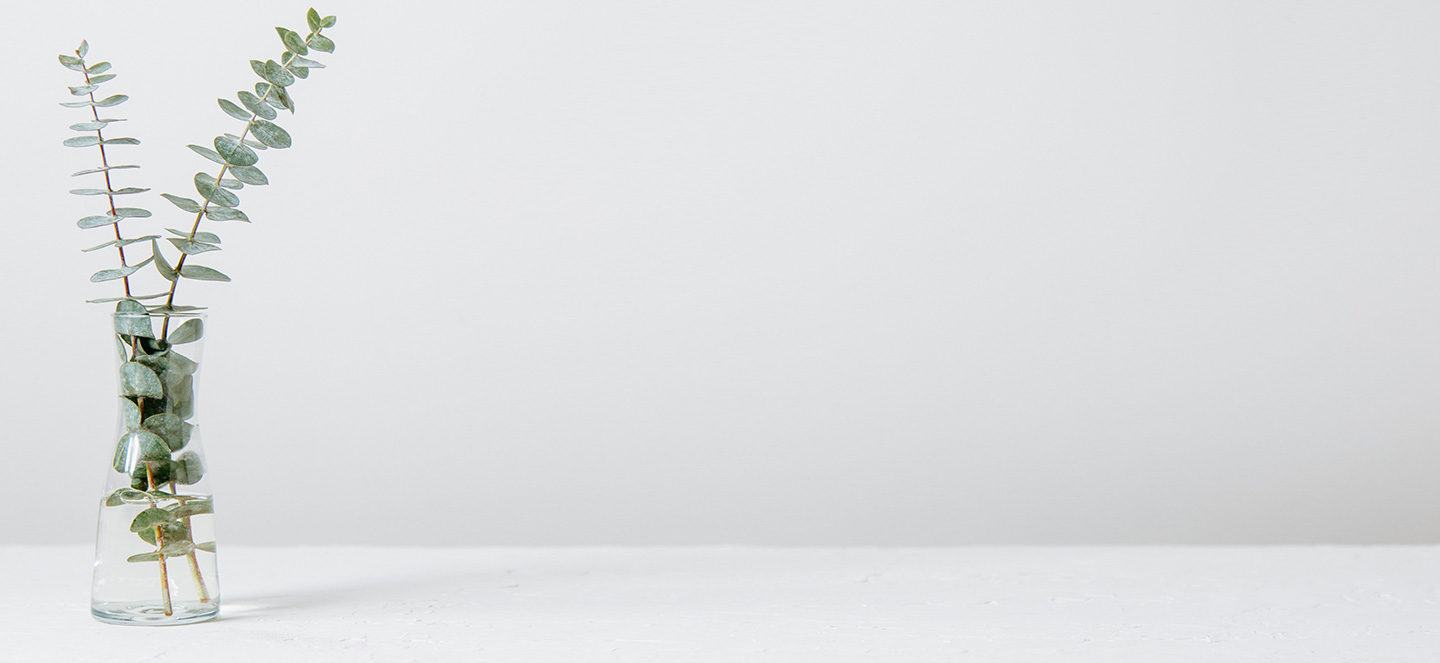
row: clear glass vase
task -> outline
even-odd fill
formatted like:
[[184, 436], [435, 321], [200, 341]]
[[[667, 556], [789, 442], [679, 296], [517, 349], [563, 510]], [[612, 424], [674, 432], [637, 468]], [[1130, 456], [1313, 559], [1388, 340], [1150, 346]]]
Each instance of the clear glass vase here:
[[196, 312], [151, 313], [135, 301], [122, 301], [113, 317], [112, 337], [117, 351], [118, 416], [116, 440], [107, 446], [109, 462], [99, 510], [91, 605], [93, 617], [112, 624], [161, 625], [190, 623], [214, 618], [219, 612], [220, 596], [217, 572], [213, 497], [208, 486], [200, 427], [196, 415], [196, 392], [206, 325], [204, 316]]

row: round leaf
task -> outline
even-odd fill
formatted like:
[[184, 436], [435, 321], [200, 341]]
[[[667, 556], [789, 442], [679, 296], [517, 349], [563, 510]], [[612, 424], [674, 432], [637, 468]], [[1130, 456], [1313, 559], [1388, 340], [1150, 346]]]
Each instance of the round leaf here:
[[131, 361], [122, 365], [121, 384], [121, 395], [132, 397], [160, 398], [164, 396], [163, 386], [154, 371], [139, 362]]
[[269, 147], [281, 149], [290, 147], [292, 143], [291, 136], [282, 128], [266, 120], [255, 120], [252, 124], [252, 134], [261, 142]]

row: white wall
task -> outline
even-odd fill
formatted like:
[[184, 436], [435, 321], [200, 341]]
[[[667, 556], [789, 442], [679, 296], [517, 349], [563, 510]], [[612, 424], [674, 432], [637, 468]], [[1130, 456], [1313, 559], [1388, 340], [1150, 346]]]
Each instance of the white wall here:
[[[331, 67], [296, 86], [295, 149], [263, 157], [273, 186], [243, 193], [253, 226], [224, 228], [227, 252], [210, 262], [237, 278], [232, 285], [187, 287], [186, 301], [214, 306], [201, 412], [221, 500], [222, 538], [237, 542], [546, 543], [1362, 542], [1439, 540], [1440, 259], [1440, 6], [1428, 3], [782, 2], [342, 3]], [[79, 303], [110, 290], [84, 281], [109, 258], [76, 250], [103, 239], [72, 224], [90, 208], [64, 193], [92, 155], [59, 147], [77, 113], [58, 107], [72, 78], [53, 55], [88, 37], [95, 55], [114, 60], [143, 171], [124, 182], [178, 193], [205, 163], [182, 147], [233, 128], [213, 100], [251, 82], [247, 59], [279, 53], [272, 24], [303, 25], [302, 3], [25, 3], [2, 46], [6, 260], [6, 377], [0, 385], [8, 481], [0, 482], [0, 541], [86, 541], [112, 442], [111, 379], [104, 309]], [[184, 222], [163, 200], [149, 198], [162, 227]]]

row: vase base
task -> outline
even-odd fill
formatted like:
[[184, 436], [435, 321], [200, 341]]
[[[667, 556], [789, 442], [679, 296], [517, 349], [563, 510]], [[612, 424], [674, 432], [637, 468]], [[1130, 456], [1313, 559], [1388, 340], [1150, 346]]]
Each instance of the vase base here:
[[96, 620], [111, 624], [141, 626], [163, 626], [189, 624], [210, 620], [219, 615], [219, 601], [213, 601], [202, 603], [195, 601], [188, 602], [175, 602], [172, 607], [172, 615], [164, 615], [163, 608], [152, 603], [96, 603], [91, 606], [92, 615]]

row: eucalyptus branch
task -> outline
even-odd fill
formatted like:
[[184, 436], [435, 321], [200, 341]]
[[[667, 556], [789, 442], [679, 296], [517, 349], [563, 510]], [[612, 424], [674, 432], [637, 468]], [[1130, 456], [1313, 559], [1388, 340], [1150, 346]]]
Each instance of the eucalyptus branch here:
[[[112, 170], [139, 168], [134, 165], [110, 165], [106, 145], [137, 145], [141, 141], [128, 137], [105, 139], [104, 130], [110, 123], [124, 120], [99, 117], [98, 108], [117, 106], [129, 99], [127, 95], [114, 95], [97, 101], [95, 94], [102, 84], [116, 77], [107, 61], [87, 66], [85, 58], [89, 50], [88, 42], [83, 41], [70, 55], [59, 55], [59, 61], [64, 67], [81, 72], [85, 84], [68, 88], [71, 94], [88, 100], [60, 103], [64, 107], [89, 108], [91, 121], [74, 124], [69, 128], [83, 134], [63, 141], [64, 146], [80, 148], [94, 146], [98, 148], [101, 163], [100, 167], [76, 172], [72, 177], [100, 173], [103, 177], [104, 189], [85, 188], [70, 190], [72, 194], [86, 196], [104, 195], [109, 211], [103, 215], [83, 217], [76, 224], [83, 229], [111, 226], [115, 239], [83, 250], [87, 252], [114, 246], [117, 250], [120, 268], [98, 271], [89, 278], [93, 282], [121, 280], [124, 298], [134, 298], [129, 277], [150, 262], [149, 258], [135, 265], [128, 263], [125, 247], [131, 244], [152, 240], [155, 236], [125, 239], [118, 224], [124, 218], [143, 218], [151, 216], [150, 211], [136, 207], [117, 207], [116, 196], [142, 193], [150, 189], [135, 187], [114, 188], [111, 175]], [[105, 298], [91, 302], [112, 302], [122, 298]], [[161, 295], [151, 295], [144, 298], [153, 298]]]
[[[240, 105], [228, 99], [219, 99], [218, 103], [225, 113], [246, 123], [239, 135], [225, 134], [213, 139], [214, 149], [197, 145], [188, 146], [192, 151], [221, 166], [216, 174], [195, 173], [193, 182], [201, 201], [171, 194], [161, 194], [180, 209], [195, 214], [188, 232], [167, 229], [178, 237], [166, 238], [181, 254], [172, 267], [157, 245], [154, 262], [162, 277], [170, 282], [163, 304], [153, 308], [165, 313], [191, 309], [175, 306], [174, 301], [180, 278], [208, 281], [231, 281], [228, 276], [212, 268], [188, 263], [191, 255], [220, 250], [218, 234], [200, 232], [201, 220], [250, 222], [248, 216], [237, 208], [241, 202], [233, 190], [240, 190], [247, 184], [258, 186], [269, 184], [267, 176], [254, 165], [260, 160], [256, 150], [289, 148], [293, 142], [289, 133], [273, 122], [279, 108], [294, 113], [294, 102], [287, 89], [299, 78], [307, 78], [311, 69], [324, 68], [323, 64], [305, 57], [311, 51], [333, 53], [334, 41], [322, 34], [323, 30], [336, 24], [336, 16], [321, 17], [312, 7], [307, 14], [309, 33], [304, 37], [284, 27], [275, 28], [284, 47], [280, 60], [250, 61], [251, 67], [262, 80], [254, 85], [255, 92], [241, 91], [237, 94]], [[162, 321], [161, 340], [169, 336], [169, 315]]]

